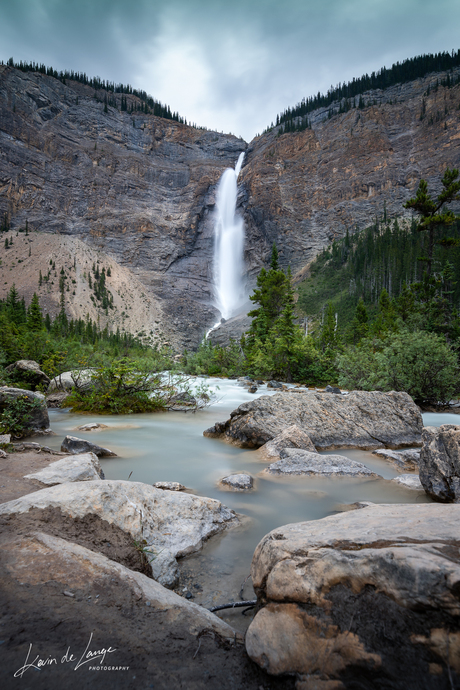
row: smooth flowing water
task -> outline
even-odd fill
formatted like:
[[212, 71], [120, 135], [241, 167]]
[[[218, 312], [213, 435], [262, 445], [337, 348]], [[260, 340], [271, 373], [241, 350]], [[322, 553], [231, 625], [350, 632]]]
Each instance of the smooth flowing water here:
[[244, 230], [243, 219], [236, 213], [237, 191], [237, 182], [245, 154], [241, 152], [235, 167], [225, 170], [220, 180], [217, 194], [216, 209], [214, 260], [214, 282], [216, 305], [221, 313], [222, 318], [227, 319], [234, 315], [238, 310], [245, 298], [243, 277], [244, 269], [243, 257], [244, 241]]
[[[102, 458], [101, 462], [106, 478], [140, 481], [150, 484], [157, 481], [179, 481], [197, 495], [215, 498], [236, 511], [249, 517], [240, 528], [226, 531], [222, 536], [211, 538], [200, 553], [182, 560], [182, 585], [192, 592], [195, 602], [207, 606], [238, 599], [241, 584], [248, 574], [254, 549], [259, 541], [268, 531], [285, 524], [321, 518], [340, 510], [341, 504], [364, 500], [380, 503], [400, 503], [431, 502], [425, 493], [407, 489], [390, 481], [399, 474], [390, 463], [365, 451], [333, 451], [360, 461], [383, 477], [371, 480], [340, 477], [333, 479], [299, 476], [266, 478], [259, 475], [266, 464], [259, 462], [254, 451], [243, 450], [218, 440], [204, 437], [202, 432], [217, 421], [224, 421], [237, 406], [262, 394], [274, 394], [262, 385], [254, 396], [235, 381], [208, 379], [209, 384], [216, 389], [218, 400], [207, 409], [193, 413], [175, 412], [119, 416], [78, 415], [65, 410], [50, 410], [51, 428], [58, 435], [47, 440], [49, 445], [58, 449], [64, 436], [71, 434], [110, 448], [119, 455], [115, 458]], [[218, 480], [227, 474], [248, 471], [255, 479], [255, 490], [249, 493], [223, 491], [217, 487]], [[438, 426], [444, 423], [458, 423], [459, 415], [439, 414], [425, 414], [424, 424]], [[77, 427], [92, 420], [105, 423], [109, 427], [99, 432], [76, 431]], [[241, 626], [244, 619], [238, 610], [223, 615], [235, 626]], [[252, 598], [250, 581], [245, 588], [245, 598]]]

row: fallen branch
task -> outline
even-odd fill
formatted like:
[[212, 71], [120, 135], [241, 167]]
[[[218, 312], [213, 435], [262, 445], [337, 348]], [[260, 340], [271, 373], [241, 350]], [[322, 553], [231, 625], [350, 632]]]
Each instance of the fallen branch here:
[[245, 579], [242, 584], [241, 586], [239, 595], [241, 600], [244, 600], [244, 588], [246, 584], [247, 580], [251, 578], [251, 574], [249, 574]]
[[213, 612], [225, 609], [247, 607], [247, 608], [254, 607], [257, 603], [257, 599], [253, 600], [228, 603], [227, 604], [216, 606], [209, 609], [210, 612]]

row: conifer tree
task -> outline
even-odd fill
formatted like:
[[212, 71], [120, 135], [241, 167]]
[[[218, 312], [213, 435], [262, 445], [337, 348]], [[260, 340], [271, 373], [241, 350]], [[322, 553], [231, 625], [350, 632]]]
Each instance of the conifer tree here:
[[31, 302], [27, 311], [27, 326], [29, 330], [34, 331], [38, 331], [42, 330], [43, 326], [43, 317], [39, 302], [38, 296], [34, 292]]

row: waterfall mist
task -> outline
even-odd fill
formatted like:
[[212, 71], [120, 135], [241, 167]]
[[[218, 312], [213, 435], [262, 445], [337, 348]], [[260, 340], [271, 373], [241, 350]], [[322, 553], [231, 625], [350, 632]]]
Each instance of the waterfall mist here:
[[244, 228], [243, 219], [236, 214], [237, 190], [237, 181], [244, 157], [244, 152], [239, 156], [235, 169], [229, 168], [223, 174], [219, 183], [216, 202], [217, 210], [215, 226], [214, 267], [214, 289], [217, 309], [221, 312], [222, 318], [227, 319], [235, 314], [245, 300], [243, 275], [244, 271], [243, 253], [244, 243]]

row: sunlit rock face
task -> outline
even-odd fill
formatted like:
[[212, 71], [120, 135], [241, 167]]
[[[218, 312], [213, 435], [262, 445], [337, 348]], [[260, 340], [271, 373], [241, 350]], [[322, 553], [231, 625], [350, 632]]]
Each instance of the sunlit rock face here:
[[[104, 113], [103, 92], [70, 80], [65, 84], [53, 78], [0, 65], [0, 219], [7, 213], [13, 232], [28, 221], [29, 228], [84, 242], [87, 247], [110, 257], [142, 285], [135, 302], [150, 301], [144, 324], [135, 327], [161, 334], [178, 349], [197, 346], [206, 331], [220, 318], [213, 296], [213, 254], [217, 187], [225, 168], [234, 167], [241, 152], [246, 152], [238, 183], [236, 211], [245, 221], [244, 263], [249, 293], [262, 266], [267, 264], [273, 241], [277, 242], [281, 265], [299, 272], [333, 238], [369, 225], [386, 211], [389, 216], [401, 213], [403, 203], [413, 195], [421, 176], [427, 179], [430, 190], [439, 189], [439, 180], [446, 166], [455, 167], [460, 159], [459, 119], [460, 85], [424, 92], [441, 74], [382, 91], [364, 94], [365, 109], [354, 108], [330, 119], [325, 109], [310, 114], [313, 129], [277, 136], [276, 129], [253, 140], [249, 146], [236, 137], [203, 130], [138, 112], [132, 114], [109, 106]], [[5, 273], [0, 298], [21, 274], [24, 263]], [[85, 316], [89, 306], [78, 298], [73, 306], [72, 317]], [[246, 324], [242, 318], [226, 336], [237, 337]], [[139, 103], [136, 97], [128, 96], [128, 106]], [[424, 100], [425, 117], [420, 119]]]

